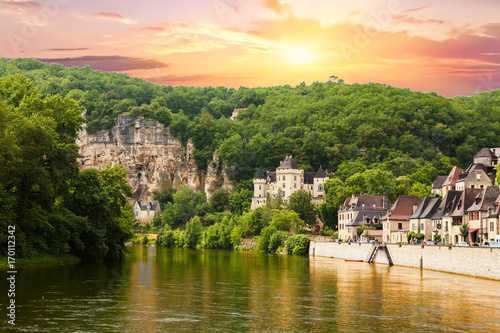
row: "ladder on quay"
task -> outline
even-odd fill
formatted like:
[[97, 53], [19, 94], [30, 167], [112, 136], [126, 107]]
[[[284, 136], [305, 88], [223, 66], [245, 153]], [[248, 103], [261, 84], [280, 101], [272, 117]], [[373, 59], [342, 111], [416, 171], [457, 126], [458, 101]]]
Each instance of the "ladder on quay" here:
[[369, 256], [368, 263], [373, 263], [376, 256], [376, 255], [381, 247], [383, 251], [384, 251], [388, 260], [389, 266], [393, 266], [393, 262], [389, 251], [386, 245], [375, 244], [372, 249]]

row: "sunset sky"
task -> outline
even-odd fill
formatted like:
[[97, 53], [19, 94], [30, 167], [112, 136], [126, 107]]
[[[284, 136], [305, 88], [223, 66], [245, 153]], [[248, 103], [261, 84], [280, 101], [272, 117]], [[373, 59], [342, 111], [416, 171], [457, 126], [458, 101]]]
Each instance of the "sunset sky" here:
[[90, 65], [93, 69], [122, 72], [158, 83], [173, 85], [248, 87], [306, 83], [327, 81], [332, 74], [344, 79], [346, 83], [378, 82], [414, 90], [435, 91], [445, 96], [466, 95], [500, 88], [500, 0], [352, 0], [346, 1], [324, 0], [184, 0], [180, 1], [74, 0], [0, 0], [0, 56], [8, 58], [31, 57], [68, 66]]

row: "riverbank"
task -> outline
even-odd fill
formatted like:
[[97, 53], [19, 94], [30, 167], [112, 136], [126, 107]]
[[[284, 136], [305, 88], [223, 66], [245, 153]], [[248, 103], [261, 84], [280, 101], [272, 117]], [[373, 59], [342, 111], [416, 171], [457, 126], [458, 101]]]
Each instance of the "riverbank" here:
[[[52, 255], [46, 254], [28, 259], [25, 258], [19, 259], [16, 258], [15, 264], [14, 262], [16, 268], [19, 265], [44, 264], [68, 264], [77, 263], [81, 261], [80, 259], [74, 256], [68, 254], [60, 255]], [[0, 269], [7, 269], [9, 268], [8, 264], [7, 257], [2, 257], [0, 260]]]
[[[382, 251], [378, 251], [373, 258], [373, 263], [389, 264], [389, 255], [394, 265], [399, 266], [417, 268], [484, 278], [495, 280], [500, 280], [500, 249], [495, 248], [473, 247], [438, 246], [407, 245], [388, 244], [387, 247], [388, 252]], [[367, 262], [374, 249], [375, 245], [367, 243], [336, 243], [320, 241], [311, 241], [309, 251], [309, 256], [320, 256], [348, 260], [362, 260]]]

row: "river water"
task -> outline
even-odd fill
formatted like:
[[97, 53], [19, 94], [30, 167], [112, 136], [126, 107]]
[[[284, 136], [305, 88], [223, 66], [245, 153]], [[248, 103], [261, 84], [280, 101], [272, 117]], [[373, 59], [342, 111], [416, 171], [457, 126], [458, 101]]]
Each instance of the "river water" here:
[[[105, 264], [39, 265], [18, 266], [16, 285], [16, 331], [37, 332], [174, 332], [178, 331], [231, 332], [500, 332], [500, 282], [430, 271], [317, 257], [303, 257], [227, 251], [130, 247], [131, 252], [122, 263]], [[7, 282], [4, 277], [1, 282], [1, 331], [11, 331], [6, 319]]]

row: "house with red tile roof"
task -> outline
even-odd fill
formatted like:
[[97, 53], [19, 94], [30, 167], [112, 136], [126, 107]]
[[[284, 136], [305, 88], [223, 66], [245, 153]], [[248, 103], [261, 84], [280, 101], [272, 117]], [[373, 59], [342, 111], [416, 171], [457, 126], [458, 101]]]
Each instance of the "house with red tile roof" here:
[[409, 196], [401, 195], [392, 206], [386, 215], [382, 218], [383, 230], [382, 240], [388, 243], [395, 243], [399, 242], [403, 243], [407, 243], [407, 237], [410, 227], [410, 217], [417, 209], [421, 201], [416, 195]]

